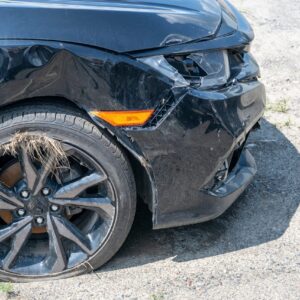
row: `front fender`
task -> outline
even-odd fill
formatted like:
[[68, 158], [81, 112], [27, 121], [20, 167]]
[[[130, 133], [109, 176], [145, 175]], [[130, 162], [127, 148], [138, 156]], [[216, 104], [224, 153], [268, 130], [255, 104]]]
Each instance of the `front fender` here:
[[89, 114], [96, 124], [106, 130], [117, 139], [119, 143], [137, 159], [144, 170], [150, 183], [151, 194], [150, 209], [156, 201], [156, 192], [151, 168], [138, 144], [122, 129], [113, 127], [90, 114], [91, 111], [110, 110], [135, 110], [155, 108], [163, 100], [164, 94], [168, 92], [171, 84], [166, 78], [159, 78], [149, 71], [149, 68], [129, 57], [78, 45], [52, 42], [18, 41], [0, 41], [0, 108], [15, 104], [21, 104], [30, 99], [34, 101], [49, 101], [49, 97], [66, 101], [70, 101], [82, 110]]

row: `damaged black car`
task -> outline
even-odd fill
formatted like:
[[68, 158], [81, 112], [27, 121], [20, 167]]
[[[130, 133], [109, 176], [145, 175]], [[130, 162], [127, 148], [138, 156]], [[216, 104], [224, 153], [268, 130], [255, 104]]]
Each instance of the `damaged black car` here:
[[258, 81], [260, 75], [259, 66], [249, 51], [254, 36], [252, 28], [243, 16], [227, 0], [135, 0], [90, 0], [39, 0], [17, 1], [0, 1], [0, 260], [1, 264], [0, 279], [8, 281], [22, 281], [69, 277], [99, 268], [117, 252], [129, 233], [135, 214], [137, 200], [146, 203], [153, 216], [153, 228], [158, 229], [204, 222], [218, 217], [239, 197], [252, 180], [256, 172], [255, 162], [245, 145], [249, 133], [258, 126], [265, 107], [265, 92], [263, 84]]

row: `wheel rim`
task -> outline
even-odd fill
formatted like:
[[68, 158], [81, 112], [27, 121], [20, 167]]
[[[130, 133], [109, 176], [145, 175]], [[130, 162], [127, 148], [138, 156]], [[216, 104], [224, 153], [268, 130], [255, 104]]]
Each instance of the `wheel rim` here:
[[49, 156], [46, 164], [42, 165], [26, 153], [24, 145], [20, 145], [15, 158], [10, 157], [6, 159], [20, 165], [22, 174], [12, 186], [0, 182], [0, 209], [1, 213], [0, 238], [0, 252], [1, 268], [5, 271], [22, 275], [46, 275], [63, 272], [73, 268], [89, 260], [104, 244], [112, 229], [117, 209], [115, 191], [114, 187], [101, 165], [85, 152], [73, 145], [62, 144], [67, 155], [69, 167], [53, 171], [52, 166], [53, 158]]

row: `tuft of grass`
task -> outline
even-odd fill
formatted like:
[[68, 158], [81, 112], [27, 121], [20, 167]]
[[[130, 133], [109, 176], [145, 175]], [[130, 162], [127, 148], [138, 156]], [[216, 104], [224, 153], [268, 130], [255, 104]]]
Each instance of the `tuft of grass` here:
[[33, 161], [38, 160], [42, 166], [47, 167], [54, 173], [56, 169], [69, 167], [67, 155], [62, 147], [61, 143], [49, 137], [44, 134], [32, 134], [28, 132], [17, 132], [12, 136], [7, 144], [0, 145], [0, 153], [16, 156], [22, 151], [28, 154]]
[[151, 295], [150, 299], [153, 300], [164, 300], [165, 299], [163, 295], [159, 294], [161, 295], [152, 294], [154, 295]]
[[0, 282], [0, 293], [9, 294], [11, 294], [13, 291], [13, 287], [12, 283], [9, 282], [9, 283]]
[[291, 119], [289, 117], [288, 120], [287, 120], [282, 124], [286, 127], [291, 127], [292, 123]]
[[281, 127], [281, 129], [285, 127], [289, 128], [293, 126], [294, 124], [291, 118], [289, 118], [281, 122], [274, 123], [275, 127], [280, 129]]
[[249, 13], [249, 10], [245, 9], [240, 9], [240, 12], [246, 15]]
[[266, 108], [268, 110], [273, 112], [286, 113], [287, 113], [289, 109], [289, 105], [288, 104], [289, 100], [286, 98], [284, 98], [274, 103], [269, 103]]

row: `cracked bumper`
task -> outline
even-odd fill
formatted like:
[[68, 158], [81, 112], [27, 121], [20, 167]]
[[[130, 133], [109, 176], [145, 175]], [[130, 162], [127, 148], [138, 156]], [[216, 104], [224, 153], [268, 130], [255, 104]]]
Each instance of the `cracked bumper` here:
[[216, 218], [224, 213], [245, 190], [252, 181], [257, 171], [255, 160], [248, 150], [244, 150], [235, 168], [229, 175], [226, 181], [222, 183], [219, 187], [213, 190], [200, 192], [198, 196], [206, 199], [199, 207], [189, 211], [179, 212], [172, 214], [170, 214], [163, 219], [163, 223], [160, 224], [159, 228], [164, 228], [180, 226], [205, 222]]
[[246, 140], [249, 133], [263, 115], [266, 99], [264, 86], [258, 80], [245, 83], [238, 83], [227, 88], [215, 91], [202, 91], [195, 89], [189, 89], [159, 127], [154, 130], [131, 132], [129, 134], [139, 146], [152, 169], [154, 185], [153, 195], [157, 198], [153, 202], [154, 224], [155, 229], [179, 226], [208, 221], [219, 216], [238, 198], [252, 180], [256, 170], [255, 162], [249, 152], [245, 149], [237, 158], [226, 181], [217, 189], [210, 188], [209, 193], [207, 187], [211, 187], [216, 175], [226, 160], [230, 160], [233, 154], [239, 151]]

